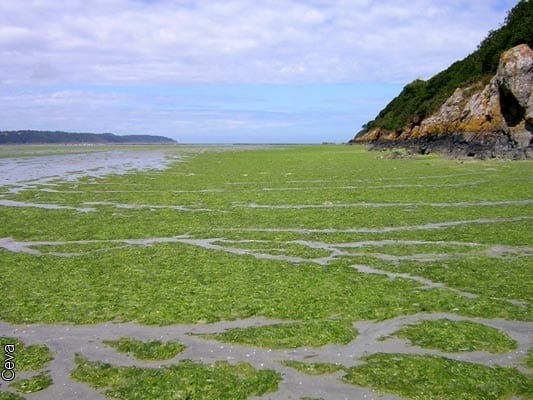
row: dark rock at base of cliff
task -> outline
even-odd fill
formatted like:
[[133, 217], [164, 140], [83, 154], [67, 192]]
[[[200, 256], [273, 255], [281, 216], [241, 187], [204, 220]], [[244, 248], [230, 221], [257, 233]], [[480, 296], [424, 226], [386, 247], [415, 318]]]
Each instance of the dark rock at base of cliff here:
[[480, 132], [468, 134], [459, 133], [440, 135], [430, 135], [417, 138], [413, 138], [400, 142], [395, 142], [387, 140], [369, 143], [369, 148], [373, 150], [382, 150], [404, 148], [413, 153], [418, 154], [425, 154], [438, 153], [453, 158], [465, 158], [488, 159], [492, 158], [521, 159], [533, 158], [533, 141], [526, 147], [507, 134], [502, 132]]

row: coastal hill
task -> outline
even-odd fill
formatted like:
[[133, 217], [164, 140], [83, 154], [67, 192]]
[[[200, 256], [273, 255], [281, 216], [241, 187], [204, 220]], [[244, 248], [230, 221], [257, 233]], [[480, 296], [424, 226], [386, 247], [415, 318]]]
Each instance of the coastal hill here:
[[491, 31], [473, 53], [426, 81], [416, 80], [405, 86], [401, 93], [380, 112], [375, 119], [364, 125], [362, 129], [349, 143], [369, 143], [374, 148], [406, 147], [421, 153], [442, 152], [457, 156], [524, 158], [533, 157], [533, 42], [533, 1], [521, 0], [508, 14], [504, 24], [497, 30]]
[[143, 135], [116, 135], [112, 133], [94, 134], [96, 133], [74, 133], [58, 131], [46, 131], [23, 130], [19, 131], [0, 131], [0, 145], [5, 144], [176, 144], [177, 142], [172, 139], [163, 136]]

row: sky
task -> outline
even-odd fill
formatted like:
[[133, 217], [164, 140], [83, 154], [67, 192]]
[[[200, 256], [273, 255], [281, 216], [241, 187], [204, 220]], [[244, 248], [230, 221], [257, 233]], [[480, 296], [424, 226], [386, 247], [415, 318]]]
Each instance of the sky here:
[[183, 143], [298, 143], [345, 142], [351, 138], [412, 80], [428, 78], [472, 52], [489, 31], [499, 27], [517, 0], [135, 0], [0, 0], [0, 130], [58, 130], [80, 132], [165, 135]]

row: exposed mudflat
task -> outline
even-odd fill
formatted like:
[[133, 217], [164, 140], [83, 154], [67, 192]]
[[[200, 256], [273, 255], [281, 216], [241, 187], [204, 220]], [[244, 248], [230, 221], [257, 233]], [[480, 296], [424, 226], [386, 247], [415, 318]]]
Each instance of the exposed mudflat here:
[[392, 226], [379, 228], [365, 227], [339, 229], [333, 228], [316, 229], [302, 228], [225, 228], [220, 230], [235, 231], [264, 232], [282, 232], [308, 234], [311, 233], [380, 233], [425, 230], [442, 229], [456, 226], [474, 224], [489, 224], [503, 222], [512, 222], [533, 220], [533, 216], [524, 216], [520, 217], [500, 218], [481, 218], [468, 220], [450, 221], [408, 226]]
[[[154, 368], [175, 363], [184, 358], [206, 363], [222, 360], [232, 362], [245, 361], [257, 368], [269, 368], [279, 372], [283, 379], [277, 392], [265, 395], [261, 399], [279, 400], [306, 396], [327, 399], [401, 399], [397, 396], [381, 394], [370, 388], [359, 388], [342, 382], [342, 372], [320, 376], [311, 376], [280, 364], [284, 360], [336, 363], [349, 367], [361, 364], [360, 358], [377, 352], [415, 354], [444, 355], [449, 358], [491, 366], [495, 365], [514, 367], [527, 371], [522, 362], [532, 342], [533, 323], [525, 322], [460, 317], [454, 314], [429, 313], [400, 317], [380, 322], [364, 321], [353, 323], [360, 333], [358, 337], [348, 345], [328, 345], [318, 348], [301, 348], [286, 350], [276, 350], [230, 344], [202, 338], [194, 334], [221, 332], [230, 328], [259, 326], [287, 322], [262, 318], [222, 322], [211, 324], [186, 324], [158, 327], [141, 325], [133, 323], [109, 323], [94, 325], [16, 325], [0, 322], [0, 335], [18, 337], [28, 344], [46, 344], [55, 355], [49, 367], [54, 384], [45, 391], [32, 394], [30, 399], [66, 398], [87, 399], [104, 399], [104, 395], [83, 384], [72, 381], [69, 376], [74, 367], [74, 355], [79, 352], [92, 360], [98, 360], [118, 366], [136, 366]], [[79, 244], [108, 243], [125, 246], [148, 246], [160, 243], [182, 243], [201, 247], [206, 249], [293, 263], [312, 262], [325, 266], [337, 258], [345, 255], [344, 250], [369, 246], [441, 244], [466, 246], [477, 252], [482, 247], [480, 243], [391, 240], [330, 244], [300, 240], [293, 242], [311, 248], [331, 251], [331, 256], [315, 259], [275, 255], [237, 247], [242, 244], [260, 242], [251, 240], [199, 239], [185, 236], [163, 238], [129, 239], [105, 241], [100, 240], [23, 242], [8, 238], [0, 238], [0, 247], [10, 251], [42, 256], [39, 250], [50, 246]], [[417, 347], [402, 339], [394, 338], [383, 339], [405, 325], [424, 320], [442, 318], [480, 322], [498, 329], [512, 337], [519, 345], [515, 351], [497, 355], [484, 352], [470, 352], [453, 354]], [[185, 351], [173, 359], [165, 361], [141, 361], [119, 353], [101, 342], [105, 340], [115, 340], [123, 337], [130, 337], [142, 340], [177, 340], [187, 346]], [[476, 298], [476, 294], [458, 290], [422, 277], [382, 270], [363, 265], [352, 265], [360, 273], [385, 275], [392, 279], [401, 278], [419, 282], [422, 288], [445, 288], [467, 298]], [[510, 251], [531, 253], [531, 248], [510, 248], [506, 246], [494, 246], [485, 251], [496, 255]], [[62, 257], [74, 257], [83, 255], [79, 253], [46, 253]]]
[[[137, 214], [153, 214], [154, 231], [128, 236], [129, 230], [103, 237], [93, 233], [75, 236], [78, 240], [44, 240], [22, 239], [18, 230], [0, 236], [0, 249], [11, 257], [31, 257], [36, 260], [64, 263], [124, 248], [137, 255], [141, 247], [161, 245], [192, 246], [201, 254], [237, 256], [239, 261], [268, 260], [292, 271], [311, 264], [313, 271], [335, 267], [343, 262], [349, 273], [369, 279], [367, 274], [384, 276], [381, 280], [386, 283], [412, 281], [417, 289], [450, 291], [460, 299], [478, 299], [484, 294], [470, 287], [460, 290], [444, 282], [394, 268], [404, 262], [415, 262], [423, 266], [454, 261], [470, 257], [485, 260], [526, 260], [533, 256], [533, 246], [525, 242], [515, 246], [497, 238], [486, 241], [474, 235], [463, 237], [449, 236], [426, 241], [426, 235], [452, 228], [490, 227], [510, 223], [531, 225], [533, 216], [525, 211], [533, 202], [524, 190], [509, 198], [485, 200], [481, 197], [465, 196], [455, 201], [452, 195], [427, 199], [410, 194], [390, 198], [354, 196], [365, 190], [382, 193], [424, 188], [446, 192], [466, 189], [474, 191], [484, 186], [499, 166], [468, 172], [405, 176], [343, 179], [297, 176], [298, 172], [262, 166], [256, 176], [242, 170], [226, 183], [221, 179], [209, 181], [202, 170], [168, 171], [166, 178], [196, 179], [194, 185], [185, 180], [162, 188], [143, 179], [141, 183], [123, 182], [116, 188], [112, 182], [84, 181], [86, 191], [79, 188], [75, 181], [83, 177], [99, 177], [142, 170], [152, 178], [176, 161], [182, 160], [181, 155], [155, 151], [110, 151], [79, 154], [0, 159], [0, 185], [5, 190], [0, 196], [0, 210], [23, 213], [25, 209], [39, 209], [47, 215], [55, 210], [71, 211], [72, 218], [101, 218], [110, 207], [123, 219], [131, 218], [133, 228]], [[0, 320], [0, 336], [16, 337], [28, 344], [46, 344], [55, 357], [47, 367], [54, 382], [48, 389], [25, 396], [30, 400], [64, 399], [105, 400], [104, 392], [70, 379], [76, 354], [117, 366], [135, 366], [153, 368], [175, 364], [184, 359], [207, 363], [223, 360], [232, 363], [244, 361], [259, 369], [272, 369], [282, 374], [279, 390], [256, 399], [287, 400], [305, 397], [328, 400], [351, 399], [401, 399], [395, 395], [378, 393], [375, 389], [344, 383], [342, 371], [314, 377], [281, 364], [284, 360], [335, 363], [348, 367], [364, 364], [362, 357], [377, 353], [393, 353], [435, 355], [482, 365], [513, 367], [530, 374], [523, 360], [533, 343], [533, 322], [459, 316], [452, 313], [424, 313], [402, 316], [382, 321], [355, 321], [353, 326], [360, 334], [347, 345], [329, 344], [318, 348], [306, 347], [281, 350], [225, 343], [199, 336], [206, 333], [219, 333], [229, 329], [264, 326], [292, 322], [261, 317], [213, 323], [181, 324], [150, 326], [134, 323], [110, 322], [92, 325], [54, 324], [35, 324], [19, 325]], [[476, 352], [449, 353], [421, 348], [391, 335], [402, 327], [416, 322], [435, 319], [479, 322], [504, 332], [517, 342], [518, 348], [503, 354]], [[102, 342], [123, 337], [164, 341], [177, 340], [187, 347], [173, 359], [162, 361], [143, 361], [118, 352]], [[403, 224], [388, 221], [386, 213], [419, 210], [425, 207], [431, 209], [439, 219], [426, 218]], [[350, 213], [353, 209], [362, 215], [348, 224], [314, 220], [313, 213]], [[273, 223], [263, 216], [270, 213], [277, 219], [276, 213], [304, 213], [308, 219], [301, 223], [289, 223], [281, 217]], [[532, 305], [525, 295], [514, 301], [503, 294], [490, 299], [526, 309]], [[159, 213], [177, 217], [173, 226], [162, 234], [157, 228]], [[411, 241], [386, 234], [399, 232], [418, 233]], [[494, 209], [519, 207], [521, 212], [493, 214]], [[363, 213], [385, 213], [376, 224]], [[229, 217], [240, 213], [254, 216], [242, 222]], [[206, 217], [207, 225], [199, 228], [189, 221]], [[35, 190], [36, 196], [18, 196], [27, 189]], [[371, 257], [379, 262], [366, 266], [364, 257]], [[338, 200], [320, 194], [340, 192]], [[211, 222], [216, 216], [224, 222], [219, 225]], [[14, 391], [3, 382], [0, 390]], [[220, 160], [216, 172], [227, 167]], [[181, 219], [187, 219], [190, 225], [181, 226]], [[296, 294], [287, 292], [287, 303]], [[367, 233], [377, 239], [361, 239]], [[39, 195], [52, 200], [40, 202]], [[32, 375], [21, 371], [19, 377]], [[270, 179], [275, 173], [281, 180]], [[63, 194], [69, 202], [61, 203]], [[254, 219], [258, 213], [265, 219]], [[346, 234], [339, 239], [334, 234]], [[69, 238], [68, 233], [57, 237]]]
[[164, 151], [107, 151], [87, 153], [52, 155], [34, 157], [6, 158], [0, 159], [0, 186], [10, 186], [12, 192], [17, 192], [33, 185], [49, 183], [56, 180], [73, 181], [85, 176], [94, 177], [100, 177], [110, 174], [123, 174], [129, 171], [154, 169], [161, 170], [167, 167], [171, 161], [166, 156]]
[[235, 203], [235, 207], [242, 207], [264, 209], [311, 209], [344, 208], [367, 207], [373, 208], [392, 207], [436, 207], [440, 208], [453, 207], [482, 207], [516, 205], [528, 205], [533, 204], [533, 200], [529, 199], [524, 200], [506, 201], [489, 201], [467, 202], [432, 203], [423, 202], [413, 203], [381, 203], [371, 202], [349, 203], [330, 203], [332, 202], [321, 204], [294, 204], [274, 205], [258, 204], [254, 203], [244, 204]]
[[[365, 255], [365, 253], [355, 253], [345, 249], [354, 249], [372, 246], [378, 247], [388, 245], [416, 246], [421, 244], [440, 245], [448, 245], [453, 244], [472, 248], [473, 250], [459, 255], [426, 253], [422, 254], [400, 255], [383, 254], [378, 252], [368, 253], [377, 258], [392, 262], [406, 260], [433, 262], [464, 256], [465, 254], [480, 255], [497, 258], [512, 254], [518, 256], [531, 256], [533, 252], [533, 247], [525, 246], [509, 246], [503, 245], [483, 246], [479, 243], [457, 242], [392, 240], [376, 241], [363, 241], [343, 243], [328, 243], [302, 240], [288, 241], [287, 244], [297, 244], [311, 249], [322, 250], [330, 253], [327, 257], [308, 258], [274, 254], [270, 254], [267, 250], [257, 250], [239, 247], [244, 244], [265, 242], [260, 240], [230, 240], [222, 238], [197, 238], [186, 235], [169, 237], [159, 237], [135, 239], [54, 241], [21, 241], [10, 238], [0, 238], [0, 248], [13, 252], [40, 255], [44, 254], [37, 248], [46, 249], [47, 246], [57, 246], [77, 244], [81, 245], [98, 243], [105, 244], [116, 244], [128, 246], [149, 246], [164, 243], [181, 243], [201, 247], [205, 249], [225, 252], [240, 255], [249, 255], [259, 259], [266, 259], [283, 261], [295, 264], [309, 262], [321, 265], [327, 265], [339, 258], [357, 255]], [[357, 266], [360, 272], [371, 273], [378, 271], [365, 266]], [[79, 255], [86, 254], [83, 252], [55, 254], [61, 256]], [[395, 274], [402, 277], [406, 274]], [[484, 247], [483, 251], [478, 249]]]
[[[300, 348], [288, 350], [277, 350], [236, 345], [203, 339], [195, 334], [220, 332], [231, 328], [270, 325], [287, 321], [271, 320], [261, 318], [205, 324], [176, 325], [159, 327], [145, 326], [132, 323], [110, 323], [83, 326], [69, 325], [14, 325], [0, 322], [1, 335], [18, 337], [28, 344], [46, 344], [55, 355], [48, 368], [54, 381], [53, 385], [45, 391], [32, 394], [31, 399], [45, 400], [52, 398], [89, 400], [105, 398], [102, 394], [70, 379], [70, 372], [75, 368], [74, 355], [79, 352], [92, 360], [98, 360], [118, 366], [134, 366], [156, 368], [186, 359], [207, 363], [223, 360], [233, 363], [240, 361], [248, 362], [258, 369], [267, 368], [280, 372], [283, 378], [279, 391], [260, 397], [266, 399], [280, 400], [307, 396], [328, 399], [399, 399], [400, 397], [376, 393], [373, 389], [355, 387], [341, 382], [342, 372], [320, 376], [311, 376], [282, 365], [282, 360], [337, 363], [348, 367], [360, 364], [359, 358], [376, 352], [415, 354], [444, 355], [449, 358], [490, 366], [509, 366], [523, 369], [521, 361], [530, 346], [533, 323], [501, 320], [478, 319], [459, 317], [453, 314], [435, 313], [406, 316], [380, 322], [362, 321], [354, 324], [361, 334], [348, 345], [328, 345], [317, 348]], [[447, 353], [419, 348], [397, 338], [382, 339], [405, 325], [425, 320], [444, 318], [455, 320], [470, 320], [488, 325], [505, 332], [519, 343], [515, 351], [500, 355], [483, 352]], [[186, 349], [173, 359], [164, 361], [142, 361], [119, 353], [101, 342], [105, 340], [115, 340], [123, 337], [130, 337], [145, 341], [154, 340], [168, 341], [177, 340], [186, 345]]]

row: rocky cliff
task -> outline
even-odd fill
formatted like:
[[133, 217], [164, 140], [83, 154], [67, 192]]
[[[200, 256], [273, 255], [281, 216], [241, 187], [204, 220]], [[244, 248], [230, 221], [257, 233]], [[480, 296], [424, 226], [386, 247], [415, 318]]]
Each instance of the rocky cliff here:
[[378, 127], [353, 138], [351, 143], [368, 143], [376, 147], [410, 147], [421, 153], [443, 152], [458, 156], [521, 158], [533, 158], [533, 52], [528, 45], [522, 44], [508, 50], [501, 55], [496, 74], [488, 81], [481, 81], [467, 87], [457, 89], [436, 112], [424, 119], [415, 117], [404, 127], [393, 131]]

